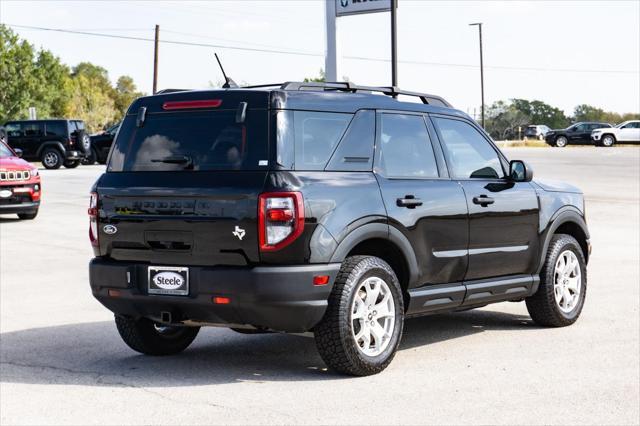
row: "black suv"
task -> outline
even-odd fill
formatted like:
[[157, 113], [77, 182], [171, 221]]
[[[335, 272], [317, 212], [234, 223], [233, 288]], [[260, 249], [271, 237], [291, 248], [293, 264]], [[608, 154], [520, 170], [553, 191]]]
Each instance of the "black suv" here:
[[8, 143], [12, 148], [22, 150], [24, 159], [30, 161], [41, 161], [46, 169], [58, 169], [63, 165], [68, 168], [74, 168], [78, 166], [83, 158], [91, 152], [91, 141], [85, 130], [84, 122], [80, 120], [52, 119], [45, 120], [32, 120], [10, 121], [5, 124], [5, 128], [8, 138]]
[[90, 136], [91, 146], [90, 154], [83, 160], [83, 164], [94, 164], [96, 161], [100, 164], [105, 164], [112, 144], [121, 123], [119, 122], [113, 125], [102, 132]]
[[592, 131], [596, 129], [612, 127], [611, 124], [599, 122], [578, 122], [564, 129], [557, 130], [551, 130], [545, 134], [545, 140], [547, 144], [558, 147], [565, 147], [569, 144], [592, 144], [591, 137]]
[[[90, 237], [95, 257], [90, 263], [90, 283], [94, 297], [114, 313], [117, 328], [124, 341], [134, 350], [151, 355], [176, 354], [189, 346], [202, 326], [224, 326], [242, 332], [313, 332], [321, 356], [333, 370], [362, 376], [379, 372], [390, 363], [399, 345], [405, 318], [474, 308], [501, 301], [525, 301], [534, 322], [547, 326], [565, 326], [575, 322], [584, 305], [590, 246], [583, 195], [573, 186], [532, 181], [532, 171], [523, 161], [508, 161], [486, 133], [467, 115], [450, 107], [442, 98], [387, 88], [360, 87], [349, 83], [288, 83], [278, 86], [167, 93], [138, 99], [130, 107], [111, 150], [106, 172], [94, 183], [89, 209]], [[399, 102], [396, 95], [414, 96], [423, 103]]]

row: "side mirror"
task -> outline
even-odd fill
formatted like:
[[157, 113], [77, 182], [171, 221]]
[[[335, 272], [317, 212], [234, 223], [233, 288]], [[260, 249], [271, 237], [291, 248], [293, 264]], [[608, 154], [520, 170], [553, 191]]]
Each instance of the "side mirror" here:
[[531, 167], [527, 165], [524, 161], [520, 160], [511, 160], [510, 165], [509, 176], [512, 181], [519, 182], [530, 182], [533, 178], [533, 171]]
[[14, 151], [16, 155], [16, 156], [21, 158], [23, 155], [23, 151], [21, 149], [17, 148], [15, 149], [14, 150]]

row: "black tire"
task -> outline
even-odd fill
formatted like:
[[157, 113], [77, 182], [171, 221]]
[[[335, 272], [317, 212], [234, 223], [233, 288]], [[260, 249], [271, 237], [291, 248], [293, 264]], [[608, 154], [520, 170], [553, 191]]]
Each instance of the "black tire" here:
[[78, 130], [76, 134], [76, 138], [78, 149], [84, 153], [85, 155], [89, 155], [92, 151], [92, 147], [91, 140], [88, 134], [83, 130]]
[[22, 220], [32, 220], [36, 218], [38, 213], [38, 210], [34, 210], [36, 211], [22, 213], [18, 213], [18, 217]]
[[600, 143], [602, 147], [613, 147], [617, 141], [614, 135], [610, 134], [606, 134], [601, 137]]
[[43, 165], [46, 169], [59, 169], [62, 165], [64, 161], [63, 155], [58, 149], [54, 148], [45, 148], [41, 155], [41, 161]]
[[199, 331], [199, 327], [170, 327], [158, 326], [152, 321], [145, 318], [141, 318], [136, 320], [118, 315], [115, 315], [115, 322], [119, 333], [124, 342], [132, 349], [145, 355], [160, 356], [177, 354], [185, 350], [193, 341], [196, 337]]
[[86, 157], [82, 159], [82, 164], [85, 165], [92, 165], [96, 163], [98, 158], [96, 150], [92, 147], [89, 154], [85, 156]]
[[[315, 339], [318, 350], [322, 358], [329, 368], [341, 373], [358, 376], [366, 376], [381, 372], [390, 364], [397, 350], [401, 338], [404, 322], [404, 312], [402, 291], [396, 275], [390, 266], [380, 258], [365, 256], [353, 256], [344, 260], [329, 297], [327, 310], [322, 320], [314, 329]], [[355, 329], [352, 319], [352, 308], [357, 291], [365, 280], [374, 276], [383, 279], [388, 287], [393, 298], [393, 304], [395, 311], [395, 323], [389, 340], [385, 349], [376, 356], [368, 356], [362, 352], [354, 336]]]
[[[535, 323], [542, 326], [555, 327], [561, 327], [573, 324], [579, 317], [584, 305], [587, 288], [587, 270], [584, 255], [580, 246], [574, 237], [564, 234], [555, 234], [549, 245], [544, 266], [540, 274], [540, 286], [535, 294], [525, 299], [528, 312]], [[556, 301], [554, 288], [555, 276], [555, 266], [559, 256], [568, 250], [574, 253], [578, 261], [581, 277], [580, 291], [577, 303], [570, 312], [563, 312]]]
[[568, 138], [565, 136], [561, 136], [563, 135], [559, 136], [555, 139], [555, 146], [558, 147], [562, 148], [566, 147], [569, 143]]
[[79, 166], [81, 162], [81, 160], [68, 160], [64, 162], [65, 169], [66, 168], [72, 169]]

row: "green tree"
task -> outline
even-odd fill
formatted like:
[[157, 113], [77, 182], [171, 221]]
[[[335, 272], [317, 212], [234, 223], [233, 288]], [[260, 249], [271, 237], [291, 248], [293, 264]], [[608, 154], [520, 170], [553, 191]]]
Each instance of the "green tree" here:
[[575, 107], [573, 117], [574, 121], [598, 121], [613, 124], [617, 124], [629, 120], [636, 120], [640, 119], [640, 114], [634, 113], [626, 113], [622, 114], [613, 112], [608, 112], [596, 107], [586, 104], [582, 104]]
[[304, 78], [303, 82], [326, 82], [326, 75], [324, 69], [321, 68], [319, 71], [319, 76], [315, 77], [308, 78]]
[[529, 101], [524, 99], [511, 99], [511, 102], [514, 108], [530, 118], [530, 122], [526, 124], [546, 125], [553, 129], [566, 127], [570, 122], [569, 118], [564, 113], [561, 109], [552, 106], [538, 100]]
[[68, 67], [60, 62], [59, 58], [55, 56], [49, 51], [45, 50], [41, 50], [38, 54], [34, 66], [34, 73], [37, 81], [37, 85], [33, 94], [33, 104], [37, 109], [39, 117], [63, 117], [66, 106], [70, 99], [71, 80], [70, 71]]
[[116, 83], [114, 100], [116, 112], [119, 116], [124, 116], [129, 106], [135, 99], [144, 95], [144, 93], [137, 91], [137, 88], [132, 78], [128, 76], [120, 76]]
[[103, 128], [106, 125], [115, 121], [117, 115], [115, 107], [115, 103], [112, 97], [113, 89], [109, 84], [108, 88], [104, 85], [103, 76], [92, 72], [85, 72], [85, 69], [81, 69], [80, 72], [74, 72], [72, 80], [70, 98], [65, 111], [65, 116], [69, 118], [78, 118], [84, 120], [89, 131], [96, 131]]
[[20, 40], [18, 36], [10, 29], [4, 25], [0, 25], [0, 120], [4, 121], [14, 118], [25, 118], [32, 99], [32, 95], [37, 85], [37, 79], [34, 74], [34, 49], [29, 43]]
[[605, 111], [602, 109], [586, 104], [582, 104], [575, 107], [573, 117], [574, 121], [604, 121]]
[[487, 108], [485, 116], [486, 116], [485, 125], [486, 131], [496, 139], [505, 139], [514, 137], [518, 135], [518, 127], [523, 127], [531, 122], [531, 118], [522, 111], [517, 108], [513, 102], [497, 101]]

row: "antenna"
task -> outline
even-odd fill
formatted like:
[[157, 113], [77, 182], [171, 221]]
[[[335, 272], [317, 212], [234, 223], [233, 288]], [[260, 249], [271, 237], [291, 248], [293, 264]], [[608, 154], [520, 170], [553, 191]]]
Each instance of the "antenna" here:
[[214, 52], [214, 55], [218, 63], [223, 75], [225, 79], [225, 84], [223, 84], [222, 88], [236, 88], [238, 87], [236, 83], [230, 78], [227, 76], [222, 65], [217, 53]]

